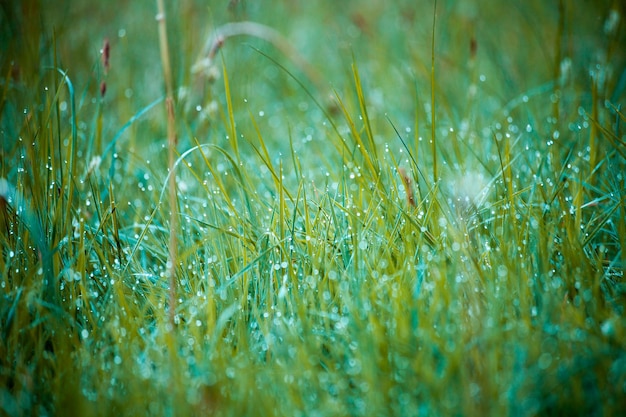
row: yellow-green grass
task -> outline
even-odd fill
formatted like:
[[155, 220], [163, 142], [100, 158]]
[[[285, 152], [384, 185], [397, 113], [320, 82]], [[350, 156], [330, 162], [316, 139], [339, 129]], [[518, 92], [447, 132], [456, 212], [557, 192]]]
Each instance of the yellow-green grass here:
[[0, 415], [366, 415], [618, 415], [626, 412], [625, 254], [626, 235], [624, 103], [626, 86], [624, 6], [619, 2], [478, 2], [278, 1], [270, 5], [253, 1], [97, 4], [64, 1], [53, 6], [31, 0], [2, 4], [0, 72]]

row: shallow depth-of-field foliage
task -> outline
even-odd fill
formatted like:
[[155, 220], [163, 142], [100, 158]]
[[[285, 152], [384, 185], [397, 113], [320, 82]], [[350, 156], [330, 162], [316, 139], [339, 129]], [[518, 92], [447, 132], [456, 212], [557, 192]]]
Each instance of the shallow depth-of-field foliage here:
[[626, 9], [623, 1], [453, 1], [396, 1], [197, 1], [155, 2], [6, 1], [0, 7], [0, 415], [161, 416], [220, 416], [615, 415], [626, 413], [626, 135]]

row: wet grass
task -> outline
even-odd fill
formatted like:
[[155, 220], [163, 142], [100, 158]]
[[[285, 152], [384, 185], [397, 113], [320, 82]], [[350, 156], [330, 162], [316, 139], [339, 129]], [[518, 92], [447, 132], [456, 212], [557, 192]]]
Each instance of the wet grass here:
[[119, 8], [104, 4], [84, 9], [69, 1], [50, 9], [36, 1], [2, 5], [0, 73], [0, 415], [35, 415], [618, 415], [626, 412], [626, 289], [624, 279], [626, 233], [624, 103], [626, 85], [624, 8], [617, 2], [580, 3], [531, 1], [488, 7], [470, 2], [438, 2], [436, 16], [432, 2], [276, 2], [271, 10], [259, 2], [234, 1], [211, 5], [184, 0], [177, 6], [135, 2]]

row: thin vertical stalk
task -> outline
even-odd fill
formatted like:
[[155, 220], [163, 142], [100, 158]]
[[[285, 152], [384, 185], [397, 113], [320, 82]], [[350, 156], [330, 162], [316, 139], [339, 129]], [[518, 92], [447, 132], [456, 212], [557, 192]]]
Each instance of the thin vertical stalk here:
[[435, 0], [434, 6], [433, 17], [432, 37], [431, 52], [431, 130], [431, 142], [433, 157], [433, 181], [436, 182], [438, 178], [436, 146], [436, 134], [435, 111], [435, 29], [436, 21], [437, 1]]
[[227, 108], [229, 121], [229, 125], [230, 129], [229, 136], [230, 142], [237, 161], [240, 162], [240, 156], [238, 146], [238, 141], [235, 121], [234, 116], [234, 112], [232, 103], [232, 99], [230, 91], [230, 85], [227, 72], [225, 64], [223, 66], [223, 73], [225, 93], [227, 104]]
[[598, 156], [598, 126], [599, 122], [598, 101], [599, 98], [598, 93], [598, 88], [597, 75], [593, 75], [591, 81], [591, 98], [592, 102], [591, 106], [591, 118], [592, 122], [590, 126], [589, 133], [589, 177], [588, 181], [593, 186], [595, 182], [594, 173], [596, 167]]
[[[558, 9], [559, 17], [555, 45], [555, 51], [554, 74], [553, 76], [554, 80], [553, 92], [557, 98], [557, 99], [553, 101], [552, 114], [555, 123], [559, 120], [560, 114], [560, 104], [558, 99], [562, 85], [559, 81], [562, 75], [561, 72], [562, 50], [562, 42], [565, 24], [565, 6], [563, 0], [559, 0]], [[556, 130], [559, 127], [555, 127]]]
[[[414, 77], [415, 100], [414, 129], [414, 157], [415, 169], [418, 169], [417, 165], [417, 161], [419, 160], [419, 127], [419, 95], [417, 81]], [[398, 137], [401, 138], [401, 137], [398, 133]]]
[[166, 101], [165, 99], [167, 118], [168, 144], [168, 169], [170, 173], [169, 178], [170, 230], [169, 240], [168, 244], [169, 248], [169, 259], [167, 265], [167, 273], [169, 280], [169, 321], [171, 329], [174, 330], [175, 318], [176, 292], [177, 235], [178, 211], [177, 200], [176, 177], [173, 172], [176, 158], [176, 148], [177, 142], [174, 109], [173, 89], [167, 35], [166, 18], [164, 4], [163, 0], [157, 0], [157, 5], [158, 11], [157, 20], [159, 28], [159, 38], [162, 64], [163, 68], [166, 91]]
[[[555, 51], [554, 74], [552, 110], [552, 117], [553, 125], [551, 129], [551, 134], [555, 141], [558, 136], [555, 136], [559, 129], [560, 109], [560, 99], [562, 86], [560, 80], [563, 74], [561, 74], [562, 48], [563, 36], [565, 24], [565, 6], [563, 0], [559, 0], [558, 9], [559, 17], [555, 42]], [[551, 162], [554, 166], [554, 171], [557, 172], [561, 171], [560, 155], [558, 154], [559, 148], [557, 147], [558, 143], [556, 143], [550, 147], [551, 158]]]

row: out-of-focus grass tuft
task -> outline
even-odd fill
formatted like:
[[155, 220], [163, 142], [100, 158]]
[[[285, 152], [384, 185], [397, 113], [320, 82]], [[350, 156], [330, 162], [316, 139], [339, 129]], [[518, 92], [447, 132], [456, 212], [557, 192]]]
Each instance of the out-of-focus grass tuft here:
[[[83, 4], [66, 0], [53, 8], [32, 0], [3, 4], [0, 16], [0, 281], [0, 410], [2, 415], [546, 415], [618, 415], [626, 412], [626, 291], [624, 275], [626, 235], [624, 103], [626, 84], [624, 7], [618, 2], [580, 3], [529, 1], [486, 5], [471, 1], [439, 2], [436, 12], [428, 2], [274, 2], [229, 1], [211, 4], [189, 1], [172, 4], [155, 20], [157, 4]], [[166, 22], [169, 57], [160, 62], [159, 24]], [[171, 75], [173, 93], [167, 92], [163, 68]]]

